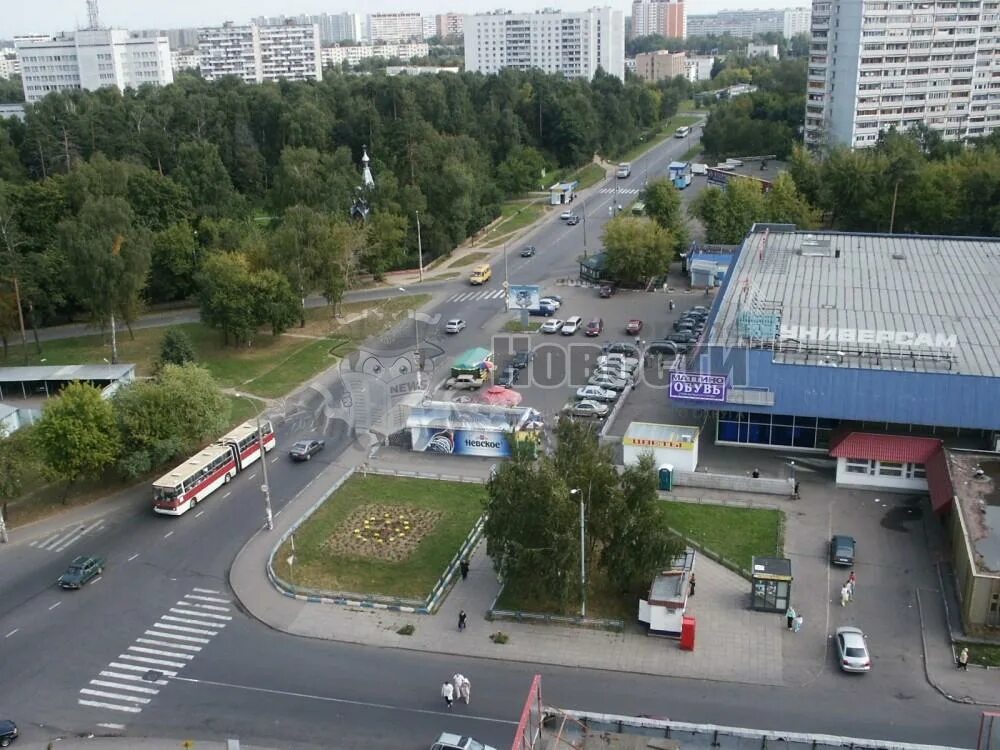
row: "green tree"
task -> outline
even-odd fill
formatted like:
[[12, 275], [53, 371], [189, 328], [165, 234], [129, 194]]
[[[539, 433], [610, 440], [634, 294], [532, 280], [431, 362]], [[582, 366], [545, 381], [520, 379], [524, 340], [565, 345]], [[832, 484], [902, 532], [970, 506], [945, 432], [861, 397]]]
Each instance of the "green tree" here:
[[231, 338], [234, 344], [251, 344], [259, 324], [257, 306], [253, 301], [249, 264], [245, 255], [238, 253], [217, 253], [210, 256], [203, 264], [197, 279], [198, 293], [202, 321], [208, 325], [222, 331], [224, 344], [229, 345]]
[[3, 338], [5, 359], [7, 352], [7, 339], [6, 330], [19, 330], [23, 355], [27, 360], [28, 352], [22, 307], [22, 280], [25, 275], [25, 259], [21, 247], [27, 243], [19, 222], [17, 196], [14, 186], [0, 179], [0, 279], [10, 280], [12, 301], [4, 306], [6, 312], [3, 326], [5, 333]]
[[407, 223], [405, 218], [396, 214], [376, 213], [369, 221], [366, 234], [367, 240], [360, 259], [361, 266], [378, 279], [387, 271], [395, 266], [405, 255], [405, 242]]
[[168, 302], [188, 299], [194, 294], [195, 288], [194, 276], [197, 268], [198, 246], [194, 230], [185, 220], [153, 233], [151, 238], [150, 261], [150, 270], [146, 292], [151, 302]]
[[645, 206], [646, 215], [652, 219], [663, 229], [672, 233], [677, 246], [682, 248], [688, 245], [689, 238], [679, 191], [667, 179], [657, 179], [648, 183], [642, 195], [642, 200]]
[[112, 405], [102, 398], [100, 390], [88, 384], [75, 382], [68, 385], [59, 395], [48, 402], [35, 428], [35, 437], [48, 474], [67, 483], [64, 501], [72, 484], [82, 478], [97, 478], [119, 457], [121, 446]]
[[235, 189], [231, 178], [220, 156], [218, 147], [214, 144], [205, 142], [186, 142], [179, 146], [177, 154], [177, 167], [171, 176], [185, 189], [191, 200], [201, 214], [214, 218], [234, 218], [245, 215], [246, 209], [244, 199]]
[[706, 241], [713, 244], [739, 244], [756, 221], [764, 221], [767, 215], [764, 195], [759, 184], [755, 181], [747, 179], [731, 178], [725, 189], [711, 188], [705, 190], [695, 198], [689, 209], [693, 215], [700, 219], [706, 228]]
[[621, 215], [605, 224], [603, 242], [607, 255], [607, 268], [612, 278], [624, 284], [638, 283], [666, 273], [678, 247], [676, 236], [649, 219]]
[[287, 277], [271, 269], [253, 272], [250, 276], [250, 295], [253, 302], [257, 325], [269, 324], [273, 336], [280, 335], [296, 322], [301, 311], [301, 300], [297, 296]]
[[798, 190], [792, 178], [787, 172], [783, 172], [776, 177], [770, 191], [764, 195], [765, 213], [763, 219], [769, 222], [794, 224], [800, 229], [813, 229], [818, 227], [820, 223], [820, 212], [810, 204]]
[[299, 314], [300, 327], [305, 325], [304, 303], [306, 295], [316, 289], [321, 272], [324, 259], [330, 251], [328, 247], [333, 241], [329, 217], [304, 206], [294, 206], [286, 211], [277, 230], [270, 235], [268, 242], [270, 264], [286, 275], [301, 303]]
[[[34, 479], [43, 473], [44, 465], [33, 427], [24, 427], [9, 435], [0, 435], [0, 502], [6, 505], [5, 501], [16, 498], [25, 493]], [[5, 516], [8, 523], [12, 520], [9, 516]]]
[[182, 366], [196, 361], [196, 354], [190, 338], [183, 329], [176, 327], [168, 327], [161, 340], [158, 362], [158, 369], [161, 370], [168, 365]]

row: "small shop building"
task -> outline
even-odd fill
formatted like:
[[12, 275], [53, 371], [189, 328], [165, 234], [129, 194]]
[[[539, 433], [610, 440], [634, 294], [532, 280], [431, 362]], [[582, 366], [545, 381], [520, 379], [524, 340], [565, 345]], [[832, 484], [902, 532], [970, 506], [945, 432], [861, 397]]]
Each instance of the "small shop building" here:
[[623, 450], [623, 465], [628, 466], [637, 464], [642, 453], [651, 453], [656, 467], [670, 466], [672, 471], [693, 472], [697, 469], [700, 431], [698, 427], [640, 422], [636, 421], [630, 424], [622, 440]]
[[578, 184], [578, 180], [569, 182], [558, 182], [554, 184], [549, 188], [550, 198], [550, 205], [556, 206], [559, 205], [568, 205], [573, 201]]

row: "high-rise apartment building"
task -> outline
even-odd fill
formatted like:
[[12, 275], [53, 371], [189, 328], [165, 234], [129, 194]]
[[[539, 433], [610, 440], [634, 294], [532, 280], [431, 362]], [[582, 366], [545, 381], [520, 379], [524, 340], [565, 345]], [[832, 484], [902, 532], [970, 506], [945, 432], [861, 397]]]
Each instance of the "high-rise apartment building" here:
[[368, 40], [374, 43], [378, 42], [389, 43], [403, 43], [413, 41], [420, 41], [424, 40], [423, 21], [420, 13], [402, 12], [398, 13], [380, 13], [368, 15]]
[[[811, 12], [809, 8], [793, 8], [789, 9], [744, 10], [724, 11], [713, 14], [688, 15], [687, 20], [687, 32], [689, 36], [723, 35], [728, 34], [735, 37], [749, 39], [758, 34], [780, 32], [787, 38], [809, 30], [809, 18]], [[843, 0], [862, 2], [866, 0]]]
[[14, 75], [20, 74], [20, 63], [16, 48], [0, 48], [0, 78], [8, 79]]
[[221, 27], [203, 28], [199, 30], [199, 67], [203, 77], [209, 81], [233, 74], [248, 83], [283, 80], [321, 80], [322, 68], [318, 26], [314, 24], [293, 24], [259, 26], [255, 24], [238, 26], [228, 22]]
[[1000, 128], [1000, 0], [877, 0], [813, 0], [804, 143], [811, 147], [841, 144], [857, 148], [875, 145], [881, 132], [894, 127], [901, 130], [924, 123], [950, 141], [986, 135]]
[[632, 8], [631, 39], [657, 34], [669, 38], [685, 38], [687, 33], [685, 4], [683, 0], [634, 0]]
[[683, 51], [674, 53], [664, 50], [653, 51], [653, 52], [637, 54], [635, 58], [635, 74], [641, 79], [652, 82], [671, 79], [677, 76], [684, 76], [686, 72], [686, 55]]
[[37, 102], [52, 91], [77, 90], [95, 90], [110, 86], [123, 90], [148, 84], [163, 86], [173, 81], [169, 44], [166, 35], [142, 37], [120, 28], [99, 28], [94, 17], [91, 28], [44, 37], [15, 37], [15, 48], [20, 62], [25, 101]]
[[283, 26], [289, 23], [302, 25], [315, 24], [319, 27], [320, 43], [323, 45], [340, 43], [346, 41], [357, 42], [363, 38], [363, 18], [359, 13], [345, 13], [289, 16], [282, 15], [270, 17], [261, 16], [253, 19], [252, 23], [258, 26]]
[[515, 13], [500, 11], [491, 14], [467, 15], [464, 22], [464, 46], [466, 71], [495, 73], [505, 68], [524, 70], [535, 68], [551, 73], [560, 73], [566, 77], [591, 79], [599, 68], [612, 75], [624, 80], [624, 14], [607, 6], [580, 12], [563, 12], [549, 9], [534, 13]]
[[412, 43], [381, 45], [362, 44], [326, 47], [321, 50], [323, 65], [341, 65], [346, 62], [349, 66], [357, 66], [363, 60], [372, 58], [409, 60], [415, 58], [426, 58], [429, 53], [429, 45], [424, 42]]
[[462, 36], [464, 32], [464, 15], [456, 13], [450, 13], [440, 14], [435, 17], [436, 23], [436, 32], [439, 37], [443, 38]]
[[782, 31], [783, 35], [787, 40], [799, 34], [806, 33], [810, 33], [811, 13], [811, 8], [793, 8], [784, 10], [783, 19], [783, 27]]

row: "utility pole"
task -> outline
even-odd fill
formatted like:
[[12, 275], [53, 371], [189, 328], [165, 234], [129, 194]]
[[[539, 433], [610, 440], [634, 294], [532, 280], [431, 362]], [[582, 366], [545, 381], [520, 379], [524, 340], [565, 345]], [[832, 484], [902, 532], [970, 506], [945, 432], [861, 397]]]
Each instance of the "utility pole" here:
[[419, 217], [419, 211], [415, 209], [418, 247], [419, 280], [422, 283], [424, 279], [424, 275], [422, 257], [422, 250], [421, 231]]
[[4, 544], [8, 543], [8, 537], [4, 513], [2, 506], [0, 506], [0, 543]]
[[261, 427], [261, 422], [259, 412], [256, 421], [260, 458], [263, 475], [263, 483], [261, 487], [265, 500], [265, 516], [266, 526], [269, 531], [274, 529], [270, 491], [266, 464], [267, 460], [263, 435]]
[[509, 301], [509, 275], [507, 251], [507, 243], [505, 242], [503, 246], [504, 274], [504, 282], [503, 286], [504, 290], [504, 302], [505, 312], [509, 312], [510, 308]]
[[[570, 491], [570, 495], [579, 495], [580, 523], [580, 549], [581, 583], [581, 617], [586, 617], [586, 586], [585, 531], [586, 527], [585, 516], [585, 507], [584, 498], [581, 490], [577, 488]], [[589, 500], [591, 484], [588, 488], [588, 495], [587, 499], [589, 503]]]
[[587, 258], [587, 215], [586, 198], [584, 198], [583, 205], [583, 214], [582, 218], [583, 224], [584, 252], [584, 257]]

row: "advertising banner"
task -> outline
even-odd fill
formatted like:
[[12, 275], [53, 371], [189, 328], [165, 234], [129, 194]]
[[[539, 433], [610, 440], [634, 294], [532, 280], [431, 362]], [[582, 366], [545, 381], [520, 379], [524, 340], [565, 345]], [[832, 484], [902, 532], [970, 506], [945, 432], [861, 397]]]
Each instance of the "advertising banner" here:
[[413, 427], [411, 431], [413, 449], [416, 451], [460, 455], [491, 457], [511, 457], [511, 448], [508, 434], [476, 430], [442, 429], [431, 427]]
[[670, 385], [670, 397], [674, 399], [719, 402], [725, 403], [727, 395], [728, 377], [724, 375], [717, 375], [677, 372], [671, 372]]
[[508, 307], [512, 310], [522, 310], [537, 309], [539, 305], [539, 301], [541, 297], [540, 286], [534, 285], [510, 285], [508, 289]]

